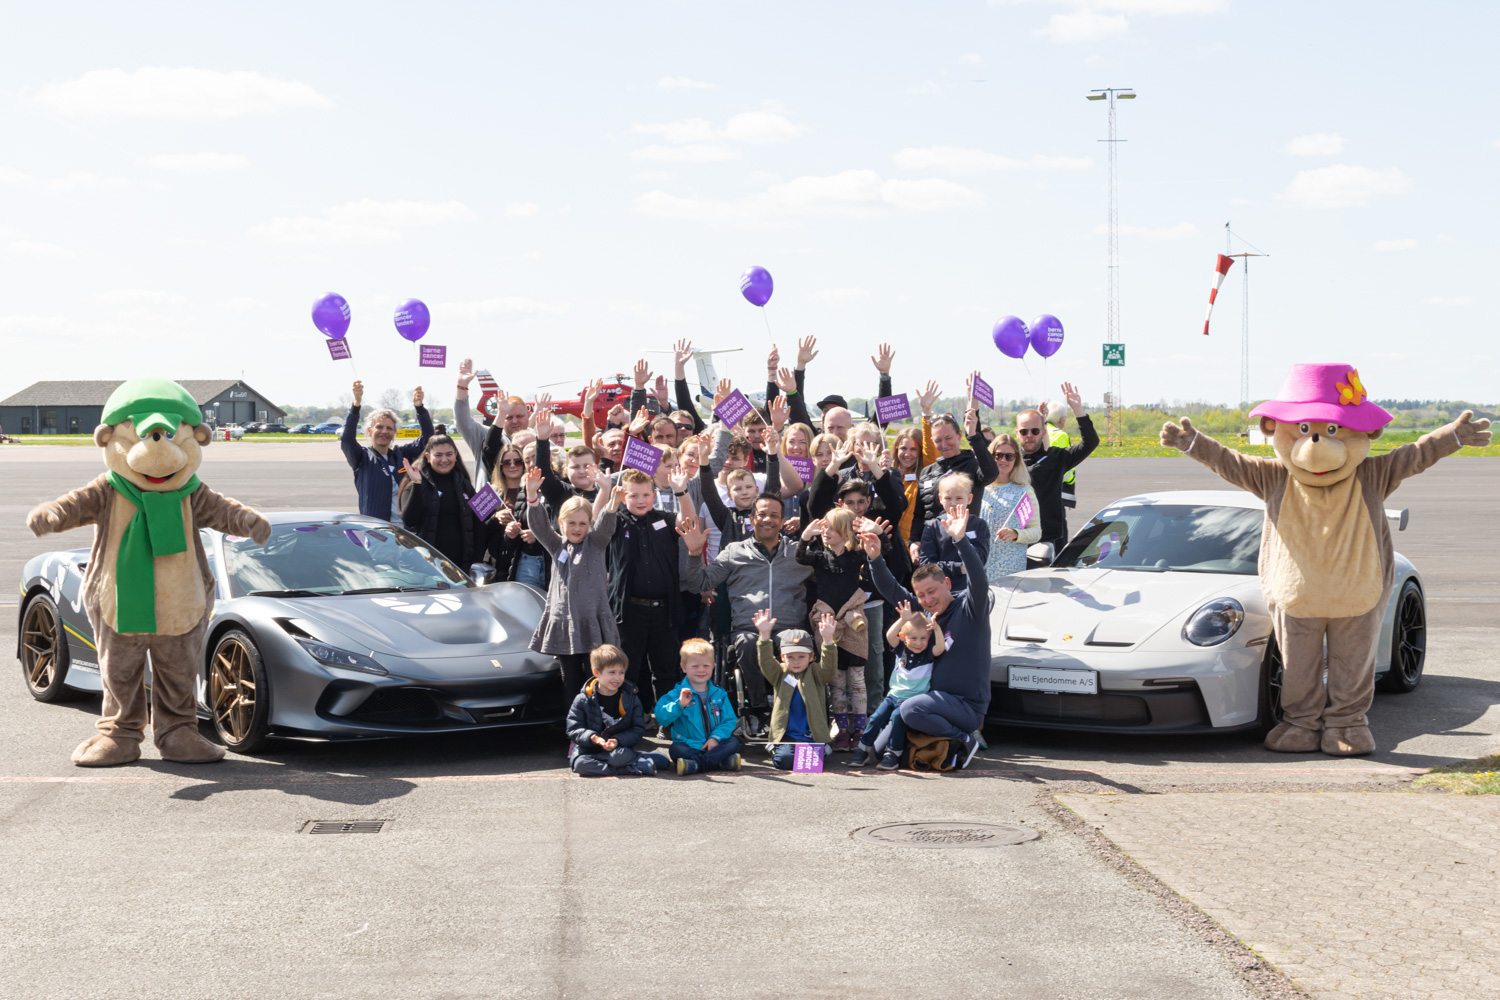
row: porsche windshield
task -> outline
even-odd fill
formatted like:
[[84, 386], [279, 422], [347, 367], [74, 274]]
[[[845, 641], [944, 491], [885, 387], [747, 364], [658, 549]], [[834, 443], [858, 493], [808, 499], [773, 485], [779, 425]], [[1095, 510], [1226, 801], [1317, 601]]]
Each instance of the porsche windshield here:
[[225, 563], [233, 597], [256, 595], [296, 597], [420, 590], [440, 590], [471, 585], [466, 575], [443, 555], [406, 531], [360, 522], [330, 522], [276, 523], [264, 548], [248, 538], [224, 536]]
[[1231, 507], [1142, 504], [1105, 508], [1071, 541], [1054, 563], [1054, 567], [1221, 573], [1255, 575], [1264, 514], [1261, 510]]

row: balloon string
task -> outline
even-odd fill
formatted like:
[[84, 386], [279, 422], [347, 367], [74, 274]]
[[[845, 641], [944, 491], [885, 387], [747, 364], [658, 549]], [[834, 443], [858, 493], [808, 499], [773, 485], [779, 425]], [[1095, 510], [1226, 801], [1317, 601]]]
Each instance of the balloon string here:
[[762, 315], [767, 329], [768, 339], [774, 340], [764, 306], [762, 306], [761, 309]]

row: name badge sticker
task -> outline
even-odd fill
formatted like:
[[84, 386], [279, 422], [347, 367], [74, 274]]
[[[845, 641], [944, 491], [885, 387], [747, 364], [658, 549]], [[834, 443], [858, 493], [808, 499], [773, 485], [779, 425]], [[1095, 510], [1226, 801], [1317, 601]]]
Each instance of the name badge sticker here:
[[664, 529], [668, 524], [664, 521], [658, 521], [653, 523], [653, 529], [658, 530]]
[[908, 482], [912, 482], [917, 480], [917, 475], [913, 473], [909, 473], [904, 475], [904, 481]]
[[965, 536], [970, 539], [976, 539], [976, 532], [972, 531], [968, 531]]
[[794, 687], [798, 686], [798, 680], [796, 675], [792, 674], [788, 674], [784, 676], [784, 683]]

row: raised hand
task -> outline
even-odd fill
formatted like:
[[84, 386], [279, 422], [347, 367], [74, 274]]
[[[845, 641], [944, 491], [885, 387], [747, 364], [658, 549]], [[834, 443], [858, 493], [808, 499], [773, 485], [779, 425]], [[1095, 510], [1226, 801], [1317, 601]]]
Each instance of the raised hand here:
[[583, 407], [584, 415], [592, 418], [596, 403], [603, 390], [603, 378], [598, 378], [587, 384], [583, 396]]
[[610, 510], [616, 510], [625, 503], [628, 491], [623, 485], [617, 485], [613, 488], [610, 506]]
[[789, 394], [796, 391], [796, 384], [795, 377], [789, 369], [783, 367], [777, 370], [775, 377], [775, 383], [783, 394]]
[[860, 544], [868, 559], [873, 560], [879, 558], [882, 552], [880, 535], [870, 532], [860, 532], [858, 536]]
[[1189, 418], [1182, 417], [1180, 424], [1169, 421], [1164, 424], [1160, 436], [1160, 443], [1164, 446], [1175, 448], [1182, 451], [1187, 451], [1197, 434]]
[[553, 428], [550, 408], [543, 404], [539, 399], [536, 403], [534, 429], [538, 439], [549, 439]]
[[358, 408], [361, 405], [364, 388], [361, 380], [355, 380], [352, 385], [353, 405]]
[[889, 374], [894, 352], [889, 343], [880, 343], [877, 355], [871, 355], [872, 362], [881, 374]]
[[809, 336], [800, 340], [796, 367], [799, 370], [805, 370], [807, 364], [817, 356], [819, 352], [815, 349], [816, 345], [816, 336]]
[[422, 480], [422, 476], [417, 466], [407, 461], [402, 470], [405, 474], [405, 481], [414, 487], [421, 484]]
[[650, 424], [651, 418], [648, 410], [644, 406], [639, 408], [627, 431], [632, 437], [644, 437]]
[[974, 397], [974, 388], [975, 382], [980, 374], [977, 370], [974, 370], [965, 379], [967, 404], [970, 409], [976, 407], [976, 401]]
[[968, 511], [967, 506], [960, 504], [946, 506], [948, 517], [946, 521], [942, 522], [945, 530], [953, 541], [957, 542], [964, 538], [967, 529]]
[[823, 643], [828, 644], [833, 642], [837, 631], [837, 622], [833, 615], [826, 613], [819, 617], [818, 624], [818, 630]]
[[608, 411], [606, 417], [606, 423], [612, 425], [614, 421], [619, 420], [623, 423], [628, 422], [629, 412], [623, 404], [616, 403]]
[[754, 614], [752, 621], [762, 639], [770, 640], [777, 619], [771, 616], [769, 609], [761, 609]]
[[720, 379], [715, 391], [712, 402], [712, 409], [717, 409], [722, 402], [731, 394], [733, 390], [731, 381], [726, 378]]
[[789, 406], [784, 396], [779, 396], [772, 400], [768, 407], [770, 412], [773, 431], [779, 436], [787, 421], [789, 412]]
[[656, 375], [654, 385], [654, 393], [664, 413], [670, 409], [668, 389], [668, 384], [665, 376]]
[[1072, 383], [1064, 382], [1061, 386], [1065, 401], [1069, 407], [1075, 419], [1083, 416], [1085, 412], [1079, 391]]
[[768, 373], [774, 373], [779, 366], [780, 357], [778, 347], [773, 344], [767, 358], [767, 369]]
[[523, 484], [525, 488], [528, 504], [536, 501], [543, 476], [542, 470], [536, 466], [527, 471], [523, 479]]
[[924, 389], [917, 394], [920, 409], [923, 416], [930, 417], [934, 403], [938, 397], [940, 392], [938, 385], [935, 381], [928, 381]]
[[889, 535], [895, 526], [889, 521], [885, 519], [876, 517], [872, 522], [879, 533]]
[[635, 363], [634, 370], [634, 384], [636, 389], [644, 389], [648, 382], [651, 376], [648, 364], [644, 359], [640, 359]]
[[690, 556], [696, 557], [701, 555], [707, 542], [709, 533], [702, 519], [695, 517], [689, 510], [683, 510], [679, 516], [676, 529], [686, 547]]
[[468, 358], [463, 358], [459, 364], [458, 373], [457, 384], [466, 390], [474, 377], [474, 371], [472, 359]]
[[1473, 410], [1465, 410], [1459, 417], [1455, 423], [1455, 435], [1462, 446], [1486, 447], [1491, 443], [1492, 433], [1490, 429], [1491, 421], [1487, 418], [1473, 419]]
[[896, 605], [896, 609], [899, 618], [903, 623], [913, 621], [913, 613], [911, 605], [909, 601], [903, 601]]
[[858, 453], [858, 459], [861, 466], [872, 474], [876, 472], [879, 466], [882, 451], [878, 445], [873, 442], [863, 442]]
[[973, 407], [971, 399], [971, 405], [966, 409], [964, 419], [964, 426], [966, 435], [971, 437], [978, 433], [979, 429], [979, 420], [978, 411]]
[[852, 445], [847, 442], [843, 442], [836, 447], [831, 449], [831, 455], [827, 467], [827, 474], [831, 476], [837, 475], [842, 466], [853, 454]]
[[826, 519], [819, 518], [808, 524], [802, 533], [803, 540], [810, 540], [816, 537], [821, 537], [826, 529]]
[[424, 396], [424, 392], [422, 386], [417, 386], [414, 390], [412, 396], [412, 403], [414, 408], [423, 406]]
[[686, 338], [682, 338], [675, 343], [673, 348], [674, 360], [674, 379], [686, 379], [686, 365], [694, 356], [694, 350], [690, 341]]

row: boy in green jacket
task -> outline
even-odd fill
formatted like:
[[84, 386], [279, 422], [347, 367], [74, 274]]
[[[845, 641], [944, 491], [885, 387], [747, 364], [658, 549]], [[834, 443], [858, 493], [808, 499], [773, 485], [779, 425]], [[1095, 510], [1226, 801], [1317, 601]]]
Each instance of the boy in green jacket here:
[[759, 633], [757, 652], [760, 669], [772, 688], [774, 698], [769, 729], [773, 766], [781, 770], [792, 770], [796, 743], [822, 743], [826, 755], [829, 736], [825, 692], [837, 669], [837, 647], [832, 640], [838, 626], [833, 616], [824, 614], [817, 623], [822, 642], [821, 654], [815, 667], [813, 638], [804, 629], [782, 631], [780, 638], [783, 660], [776, 660], [771, 637], [776, 621], [766, 609], [754, 615], [753, 622]]

